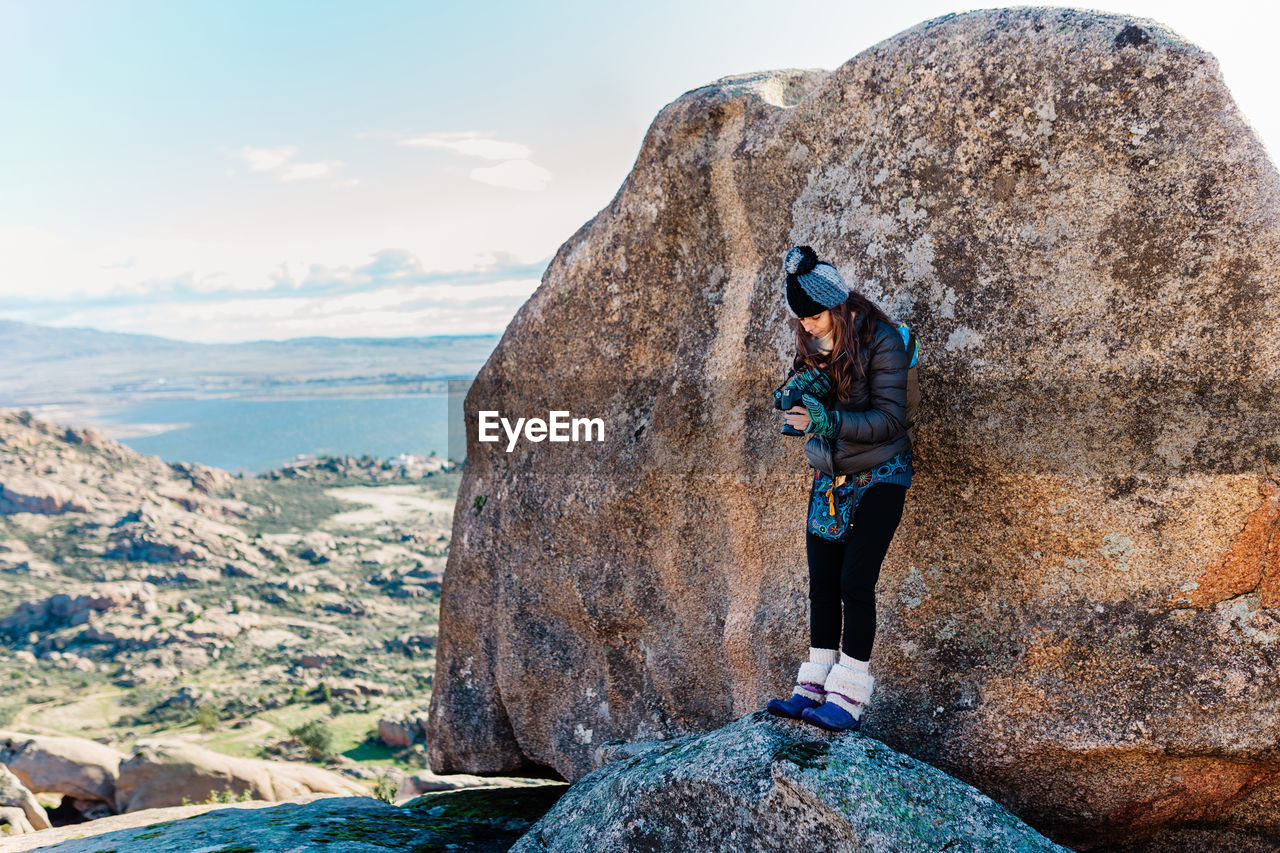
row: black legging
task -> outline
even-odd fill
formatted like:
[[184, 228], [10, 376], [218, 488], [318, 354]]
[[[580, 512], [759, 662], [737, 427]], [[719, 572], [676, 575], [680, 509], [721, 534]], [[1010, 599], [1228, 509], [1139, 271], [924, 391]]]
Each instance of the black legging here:
[[890, 483], [876, 483], [867, 489], [860, 500], [846, 542], [834, 542], [806, 532], [810, 583], [810, 615], [811, 647], [833, 649], [841, 642], [841, 605], [843, 601], [843, 639], [840, 648], [846, 654], [863, 661], [869, 661], [875, 632], [875, 587], [883, 559], [902, 516], [907, 486]]

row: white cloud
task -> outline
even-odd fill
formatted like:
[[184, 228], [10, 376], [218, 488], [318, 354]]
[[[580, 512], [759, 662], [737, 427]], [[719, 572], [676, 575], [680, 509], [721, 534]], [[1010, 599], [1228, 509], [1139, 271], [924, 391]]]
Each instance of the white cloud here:
[[522, 143], [505, 141], [489, 138], [475, 131], [457, 132], [439, 132], [398, 140], [399, 145], [440, 149], [463, 155], [501, 162], [494, 166], [473, 168], [469, 173], [470, 179], [492, 186], [531, 191], [542, 191], [553, 177], [548, 169], [531, 162], [532, 149]]
[[[252, 171], [275, 173], [280, 181], [308, 180], [329, 177], [337, 170], [345, 166], [343, 161], [333, 160], [304, 163], [292, 162], [299, 149], [295, 146], [282, 146], [271, 148], [258, 148], [251, 146], [243, 146], [239, 154], [249, 165]], [[353, 178], [333, 185], [347, 187], [356, 185], [360, 182], [351, 183]]]
[[[467, 275], [497, 267], [536, 263], [550, 256], [561, 239], [581, 221], [581, 213], [537, 205], [536, 196], [525, 196], [489, 214], [485, 228], [475, 228], [475, 221], [491, 206], [482, 199], [461, 199], [438, 210], [410, 211], [388, 223], [368, 214], [313, 218], [314, 206], [272, 223], [246, 212], [254, 227], [233, 219], [221, 227], [187, 225], [128, 236], [97, 232], [89, 235], [31, 226], [0, 227], [0, 313], [38, 308], [45, 323], [78, 301], [116, 298], [176, 301], [185, 293], [260, 294], [283, 283], [305, 289], [329, 282], [332, 287], [375, 288], [416, 276]], [[334, 206], [346, 211], [352, 190], [335, 192]]]
[[256, 148], [249, 146], [244, 146], [241, 150], [241, 155], [248, 163], [251, 169], [255, 171], [272, 171], [282, 168], [298, 151], [297, 146], [285, 146], [273, 148]]
[[544, 190], [551, 178], [551, 173], [545, 168], [538, 166], [527, 160], [511, 160], [492, 167], [479, 167], [471, 170], [469, 174], [473, 180], [494, 186], [516, 189], [535, 191]]
[[325, 161], [323, 162], [290, 164], [281, 174], [280, 180], [284, 181], [313, 179], [327, 176], [345, 164], [341, 161]]
[[[500, 331], [539, 284], [540, 264], [493, 244], [493, 235], [475, 235], [490, 241], [486, 248], [468, 246], [445, 233], [451, 251], [426, 263], [418, 248], [387, 248], [368, 253], [334, 245], [305, 247], [269, 237], [257, 245], [183, 239], [135, 239], [73, 250], [67, 236], [29, 226], [0, 230], [0, 316], [53, 326], [87, 326], [104, 330], [151, 334], [196, 341], [228, 341], [320, 335], [343, 337], [358, 334], [381, 336]], [[20, 259], [31, 278], [10, 277]], [[11, 250], [24, 248], [28, 251], [23, 259]]]
[[[499, 332], [540, 284], [537, 279], [496, 281], [482, 286], [441, 283], [406, 286], [392, 285], [367, 292], [331, 297], [232, 298], [201, 303], [159, 302], [67, 312], [51, 324], [64, 327], [87, 326], [108, 331], [153, 334], [179, 339], [206, 342], [223, 342], [321, 335], [340, 337], [363, 335], [380, 337]], [[49, 323], [48, 319], [24, 317], [33, 321]]]
[[532, 154], [531, 148], [521, 143], [509, 142], [481, 137], [477, 132], [443, 132], [400, 140], [398, 144], [409, 146], [435, 148], [453, 151], [460, 154], [493, 160], [528, 159]]

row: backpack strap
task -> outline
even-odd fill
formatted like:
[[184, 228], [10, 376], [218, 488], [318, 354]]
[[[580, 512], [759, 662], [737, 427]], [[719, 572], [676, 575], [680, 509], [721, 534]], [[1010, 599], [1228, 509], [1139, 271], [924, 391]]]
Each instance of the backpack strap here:
[[909, 368], [914, 368], [918, 360], [918, 343], [914, 331], [909, 329], [906, 323], [900, 322], [897, 326], [898, 331], [903, 339], [905, 348], [910, 357]]
[[[919, 346], [914, 331], [909, 330], [906, 323], [899, 323], [897, 328], [903, 339], [906, 350], [910, 357], [908, 368], [908, 396], [916, 383], [916, 369], [919, 353]], [[909, 417], [904, 425], [914, 445], [915, 438], [914, 433], [915, 421]]]

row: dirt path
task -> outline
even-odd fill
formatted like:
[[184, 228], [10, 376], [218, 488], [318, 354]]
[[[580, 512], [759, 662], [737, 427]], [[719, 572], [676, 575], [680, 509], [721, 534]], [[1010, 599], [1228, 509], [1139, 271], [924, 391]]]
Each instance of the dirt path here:
[[26, 706], [16, 712], [9, 726], [10, 730], [62, 737], [83, 737], [83, 735], [78, 735], [28, 722], [28, 718], [45, 708], [76, 704], [87, 701], [114, 696], [125, 695], [126, 691], [122, 690], [113, 690], [69, 698], [63, 698]]
[[[180, 732], [164, 730], [146, 735], [145, 739], [160, 738], [183, 741], [209, 749], [219, 751], [228, 744], [250, 741], [260, 744], [270, 735], [274, 734], [279, 728], [266, 720], [256, 717], [246, 718], [249, 724], [242, 729], [235, 729], [230, 722], [221, 723], [215, 733], [206, 733], [199, 731], [184, 731]], [[234, 732], [229, 736], [219, 736], [225, 732]]]
[[451, 524], [454, 501], [432, 496], [421, 487], [413, 485], [390, 485], [386, 486], [357, 486], [326, 489], [325, 494], [367, 506], [333, 515], [322, 523], [323, 527], [371, 526], [383, 521], [404, 521], [412, 517], [424, 514], [439, 516], [443, 524]]
[[[261, 742], [276, 732], [279, 727], [264, 719], [253, 717], [248, 719], [250, 725], [241, 730], [225, 727], [221, 730], [235, 732], [231, 736], [220, 738], [215, 746], [209, 746], [210, 736], [202, 732], [162, 730], [146, 734], [145, 739], [162, 738], [183, 741], [212, 748], [226, 744], [246, 741]], [[19, 732], [52, 736], [85, 738], [85, 734], [57, 729], [30, 722], [30, 718], [46, 708], [57, 706], [67, 706], [103, 698], [125, 695], [128, 691], [116, 690], [101, 692], [73, 698], [54, 700], [24, 707], [16, 713], [8, 729]]]

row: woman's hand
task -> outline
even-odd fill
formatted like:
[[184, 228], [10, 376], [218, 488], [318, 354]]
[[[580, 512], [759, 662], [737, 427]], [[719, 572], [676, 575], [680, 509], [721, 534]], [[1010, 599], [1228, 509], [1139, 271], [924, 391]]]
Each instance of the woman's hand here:
[[832, 390], [833, 384], [830, 376], [820, 369], [806, 367], [793, 375], [786, 385], [803, 393], [809, 393], [817, 397], [822, 397], [826, 395]]
[[833, 437], [838, 433], [840, 425], [840, 411], [836, 409], [828, 409], [814, 396], [806, 393], [802, 396], [801, 401], [807, 412], [810, 423], [804, 431], [828, 437]]
[[784, 417], [786, 424], [803, 432], [807, 432], [810, 422], [810, 418], [807, 409], [802, 406], [796, 406], [784, 412]]

